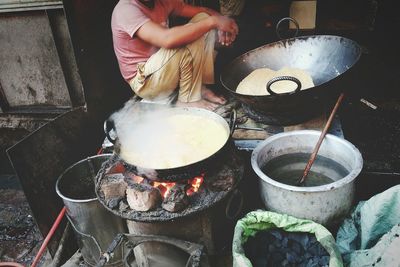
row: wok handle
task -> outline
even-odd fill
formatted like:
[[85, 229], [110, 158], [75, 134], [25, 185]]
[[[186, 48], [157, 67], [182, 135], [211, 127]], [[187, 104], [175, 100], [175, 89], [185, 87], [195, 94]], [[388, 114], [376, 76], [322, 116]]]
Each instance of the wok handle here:
[[[266, 86], [267, 91], [271, 94], [269, 95], [289, 95], [297, 93], [300, 91], [302, 86], [300, 80], [292, 76], [280, 76], [273, 78], [269, 81], [268, 82]], [[291, 81], [297, 84], [297, 88], [293, 91], [288, 93], [283, 93], [279, 94], [273, 91], [272, 91], [271, 87], [273, 83], [280, 81], [282, 81], [285, 80]]]
[[285, 17], [280, 20], [279, 21], [276, 26], [276, 33], [278, 37], [278, 38], [282, 40], [283, 39], [279, 32], [280, 24], [284, 21], [288, 20], [294, 23], [296, 27], [296, 31], [293, 37], [297, 37], [299, 30], [299, 26], [298, 22], [294, 19], [290, 17]]
[[112, 138], [110, 135], [111, 130], [114, 130], [115, 132], [115, 125], [113, 121], [109, 119], [107, 119], [104, 123], [103, 128], [104, 126], [104, 131], [107, 139], [113, 144], [115, 144], [116, 139]]

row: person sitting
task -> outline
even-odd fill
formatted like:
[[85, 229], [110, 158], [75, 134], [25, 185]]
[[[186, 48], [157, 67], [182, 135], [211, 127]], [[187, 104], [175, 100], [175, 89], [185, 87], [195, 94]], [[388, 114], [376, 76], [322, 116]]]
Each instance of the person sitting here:
[[[214, 110], [217, 106], [226, 102], [224, 98], [216, 94], [205, 85], [214, 84], [214, 47], [217, 37], [220, 44], [228, 46], [234, 41], [238, 32], [238, 26], [234, 20], [208, 8], [189, 5], [179, 0], [120, 0], [113, 10], [111, 22], [114, 49], [121, 73], [123, 77], [137, 95], [145, 100], [170, 102], [171, 99], [177, 99], [175, 105], [180, 106], [192, 106]], [[180, 16], [191, 20], [186, 24], [168, 28], [168, 20], [170, 15]]]

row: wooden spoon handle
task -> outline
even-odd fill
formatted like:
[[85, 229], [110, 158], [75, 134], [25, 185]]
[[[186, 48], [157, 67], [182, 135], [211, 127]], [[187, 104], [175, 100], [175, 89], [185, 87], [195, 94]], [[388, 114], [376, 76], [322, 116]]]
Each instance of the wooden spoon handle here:
[[333, 120], [334, 116], [344, 97], [344, 93], [341, 93], [332, 111], [324, 128], [314, 149], [306, 166], [304, 170], [303, 175], [298, 182], [299, 185], [303, 184], [314, 162], [320, 147], [325, 136]]

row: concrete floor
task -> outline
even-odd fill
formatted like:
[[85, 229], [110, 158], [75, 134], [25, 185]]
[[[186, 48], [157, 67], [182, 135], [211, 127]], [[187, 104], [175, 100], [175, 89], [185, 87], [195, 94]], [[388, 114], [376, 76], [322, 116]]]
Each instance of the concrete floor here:
[[0, 262], [16, 261], [24, 265], [30, 265], [38, 251], [43, 240], [43, 239], [33, 218], [30, 209], [23, 192], [18, 183], [17, 178], [13, 175], [0, 175]]

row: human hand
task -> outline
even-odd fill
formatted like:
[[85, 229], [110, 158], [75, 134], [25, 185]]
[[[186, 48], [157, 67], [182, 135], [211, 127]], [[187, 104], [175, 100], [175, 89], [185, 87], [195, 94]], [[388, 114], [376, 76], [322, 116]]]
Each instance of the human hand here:
[[236, 35], [228, 32], [223, 32], [225, 31], [218, 30], [218, 39], [219, 43], [223, 45], [224, 46], [228, 46], [232, 44], [236, 38]]
[[229, 39], [233, 38], [232, 42], [238, 33], [239, 31], [239, 29], [235, 21], [232, 19], [226, 16], [218, 15], [219, 16], [215, 16], [216, 26], [219, 31], [219, 35], [220, 37], [220, 32], [224, 32], [228, 33], [225, 35], [229, 35], [231, 36]]

